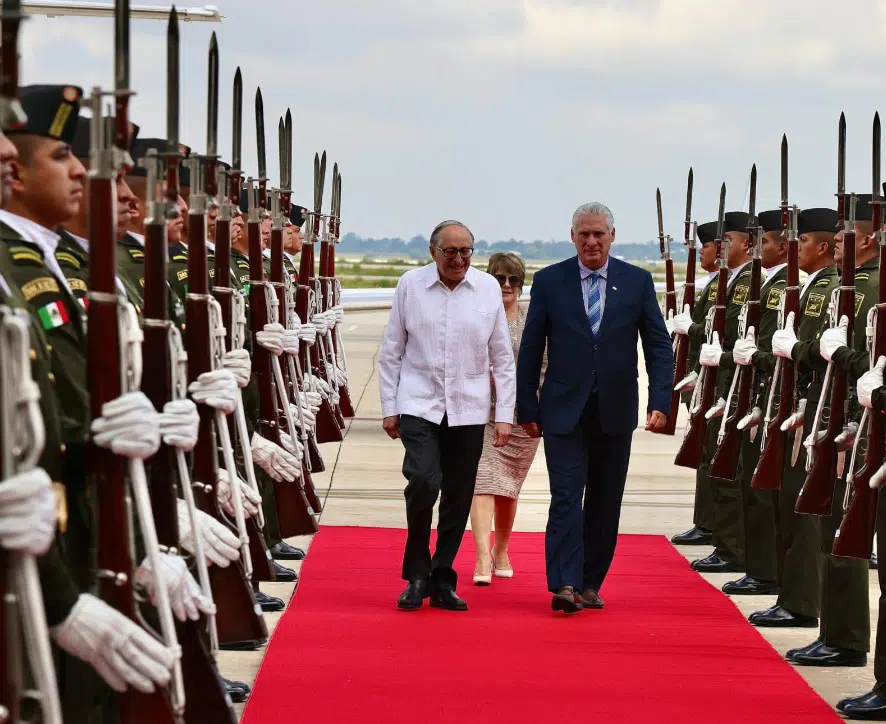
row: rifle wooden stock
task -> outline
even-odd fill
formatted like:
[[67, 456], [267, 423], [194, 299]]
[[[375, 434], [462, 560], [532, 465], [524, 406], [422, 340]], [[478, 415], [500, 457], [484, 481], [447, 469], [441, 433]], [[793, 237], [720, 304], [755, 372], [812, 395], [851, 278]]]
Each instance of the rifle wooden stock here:
[[[830, 412], [825, 436], [820, 440], [814, 441], [809, 453], [812, 457], [812, 464], [799, 494], [795, 509], [797, 513], [826, 516], [831, 514], [837, 474], [838, 452], [835, 439], [842, 431], [846, 421], [849, 396], [849, 386], [848, 373], [842, 371], [832, 361], [831, 365], [831, 386], [830, 395], [825, 388], [819, 404], [828, 404]], [[855, 231], [848, 231], [844, 233], [843, 252], [843, 262], [836, 320], [837, 325], [844, 316], [848, 319], [847, 346], [852, 347], [855, 306]]]
[[[685, 437], [675, 460], [675, 465], [696, 469], [701, 463], [708, 422], [704, 415], [715, 402], [717, 382], [717, 368], [707, 368], [702, 383], [702, 390], [697, 408], [690, 415]], [[718, 287], [711, 333], [715, 332], [722, 338], [725, 326], [726, 297], [728, 282], [728, 270], [724, 263], [719, 270]]]
[[[115, 199], [114, 180], [91, 175], [88, 182], [90, 255], [89, 330], [87, 341], [87, 369], [91, 419], [102, 417], [102, 406], [120, 396], [123, 391], [122, 382], [121, 345], [115, 272], [114, 237]], [[91, 442], [87, 458], [95, 486], [96, 514], [96, 558], [99, 596], [109, 605], [138, 625], [143, 625], [135, 601], [133, 587], [134, 565], [130, 543], [132, 539], [126, 489], [126, 459]], [[146, 696], [131, 688], [118, 696], [121, 721], [146, 724], [174, 721], [168, 700], [162, 689]]]
[[[223, 323], [226, 331], [225, 340], [226, 351], [231, 351], [233, 343], [233, 333], [235, 322], [233, 318], [233, 289], [229, 286], [231, 275], [231, 253], [230, 238], [231, 222], [227, 219], [216, 219], [215, 282], [212, 287], [212, 293], [221, 307]], [[245, 521], [249, 543], [249, 550], [253, 573], [252, 580], [259, 582], [275, 581], [276, 577], [271, 566], [270, 555], [264, 538], [255, 517], [249, 517]], [[234, 445], [239, 438], [233, 416], [229, 415], [227, 421], [231, 441]], [[245, 440], [242, 444], [249, 445], [251, 441]]]
[[[250, 327], [253, 339], [252, 370], [258, 381], [259, 395], [259, 411], [258, 432], [264, 438], [282, 447], [282, 443], [279, 434], [278, 410], [272, 370], [271, 353], [258, 343], [255, 335], [269, 323], [263, 271], [260, 224], [251, 222], [247, 226], [250, 275], [249, 298]], [[316, 521], [310, 511], [308, 502], [300, 485], [294, 483], [274, 481], [274, 486], [280, 534], [284, 538], [315, 533], [317, 529]]]
[[[753, 381], [756, 373], [753, 365], [739, 365], [733, 374], [738, 375], [737, 384], [737, 401], [733, 410], [729, 410], [730, 399], [727, 403], [726, 417], [722, 439], [712, 460], [710, 473], [712, 477], [727, 480], [735, 480], [738, 472], [742, 439], [744, 431], [737, 428], [740, 420], [750, 413], [753, 402]], [[760, 302], [762, 268], [760, 258], [756, 255], [752, 262], [750, 288], [746, 305], [745, 330], [752, 328], [759, 333], [761, 313]]]
[[[186, 316], [188, 367], [188, 380], [191, 384], [202, 374], [212, 370], [208, 284], [208, 263], [205, 248], [205, 214], [191, 212], [188, 221], [189, 254], [188, 259], [189, 290], [186, 301]], [[220, 644], [226, 644], [262, 640], [267, 638], [267, 628], [251, 588], [247, 582], [239, 559], [227, 567], [211, 566], [209, 572], [211, 585], [217, 608], [216, 622]], [[230, 529], [230, 525], [221, 512], [217, 497], [218, 469], [216, 435], [214, 427], [214, 409], [204, 404], [197, 404], [200, 421], [198, 441], [193, 452], [195, 498], [201, 510]]]
[[[142, 377], [142, 390], [158, 411], [162, 411], [165, 404], [174, 398], [168, 328], [167, 279], [168, 255], [164, 219], [162, 223], [145, 224], [144, 351], [144, 363], [151, 373]], [[202, 614], [198, 621], [176, 622], [176, 632], [182, 652], [182, 671], [187, 700], [192, 703], [185, 708], [185, 721], [189, 724], [212, 724], [219, 721], [236, 724], [237, 719], [206, 641], [207, 621]], [[162, 443], [158, 452], [145, 463], [159, 544], [170, 549], [181, 550], [178, 523], [178, 476], [174, 450]]]
[[[779, 491], [782, 486], [785, 460], [787, 449], [788, 432], [781, 431], [780, 427], [791, 414], [790, 409], [785, 406], [784, 410], [770, 422], [767, 428], [767, 441], [754, 472], [750, 486], [755, 489]], [[790, 389], [794, 389], [793, 384]]]

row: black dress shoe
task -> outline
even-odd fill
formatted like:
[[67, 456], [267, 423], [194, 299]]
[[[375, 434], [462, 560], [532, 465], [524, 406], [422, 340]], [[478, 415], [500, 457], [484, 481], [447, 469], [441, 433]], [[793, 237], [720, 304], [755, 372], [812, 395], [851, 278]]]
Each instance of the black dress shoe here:
[[801, 648], [796, 648], [788, 650], [785, 654], [785, 659], [790, 662], [793, 662], [793, 657], [798, 654], [809, 654], [823, 644], [820, 640], [816, 640], [811, 643]]
[[801, 614], [796, 614], [776, 605], [764, 611], [754, 613], [750, 615], [748, 620], [752, 625], [760, 627], [788, 627], [817, 628], [819, 624], [818, 618]]
[[303, 560], [305, 557], [305, 551], [299, 548], [294, 547], [285, 542], [282, 541], [269, 549], [273, 559], [286, 560]]
[[871, 556], [869, 564], [869, 569], [874, 570], [878, 570], [878, 557], [875, 551]]
[[794, 655], [792, 662], [801, 665], [827, 667], [862, 667], [867, 665], [867, 653], [846, 648], [832, 647], [823, 644], [807, 652], [799, 652]]
[[696, 526], [686, 532], [672, 536], [671, 542], [676, 545], [710, 545], [712, 542], [712, 532]]
[[858, 696], [851, 697], [847, 697], [841, 700], [837, 703], [836, 708], [839, 711], [844, 711], [847, 705], [859, 703], [871, 695], [872, 691]]
[[397, 605], [399, 609], [408, 611], [421, 609], [423, 603], [423, 599], [427, 597], [427, 579], [418, 579], [408, 583], [403, 593], [399, 596]]
[[467, 611], [468, 607], [467, 603], [458, 597], [453, 589], [439, 589], [430, 593], [430, 606], [452, 611]]
[[730, 595], [762, 595], [777, 594], [779, 590], [777, 582], [758, 579], [746, 575], [740, 579], [726, 583], [722, 588], [723, 592]]
[[260, 605], [263, 612], [277, 612], [285, 610], [286, 606], [285, 602], [280, 598], [271, 596], [259, 590], [255, 590], [254, 593], [257, 603]]
[[233, 703], [241, 703], [245, 701], [250, 691], [250, 687], [243, 682], [229, 680], [222, 678], [222, 681], [225, 688]]
[[735, 562], [722, 558], [715, 552], [705, 558], [696, 560], [691, 563], [692, 569], [698, 572], [716, 573], [733, 572], [741, 572], [742, 569]]
[[227, 643], [219, 643], [219, 650], [232, 651], [254, 651], [259, 649], [267, 643], [267, 639], [260, 639], [262, 640]]
[[859, 720], [871, 720], [886, 721], [886, 699], [873, 692], [871, 692], [860, 699], [845, 705], [842, 711], [848, 718]]
[[298, 574], [293, 570], [285, 567], [272, 560], [271, 563], [271, 568], [275, 575], [275, 582], [298, 582]]

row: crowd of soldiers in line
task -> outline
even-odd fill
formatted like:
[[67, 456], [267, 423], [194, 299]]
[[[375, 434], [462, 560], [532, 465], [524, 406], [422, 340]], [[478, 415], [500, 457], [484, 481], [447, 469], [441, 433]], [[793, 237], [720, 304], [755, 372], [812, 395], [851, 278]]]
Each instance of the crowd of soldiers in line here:
[[[869, 350], [880, 286], [880, 250], [883, 240], [878, 207], [883, 199], [877, 194], [854, 194], [854, 216], [849, 213], [847, 193], [845, 213], [829, 208], [802, 209], [791, 224], [789, 206], [757, 213], [728, 212], [719, 220], [697, 226], [700, 266], [709, 274], [697, 284], [694, 309], [669, 315], [666, 324], [676, 340], [689, 338], [689, 374], [675, 384], [689, 410], [708, 418], [701, 460], [697, 467], [693, 528], [672, 538], [674, 544], [691, 546], [714, 545], [713, 553], [690, 564], [698, 572], [745, 574], [721, 587], [728, 595], [777, 595], [775, 606], [753, 613], [748, 620], [756, 627], [819, 629], [808, 645], [787, 651], [785, 660], [803, 666], [840, 667], [865, 666], [870, 649], [869, 570], [878, 568], [875, 552], [864, 559], [833, 554], [844, 515], [844, 499], [853, 466], [847, 461], [837, 472], [828, 514], [808, 515], [795, 512], [808, 474], [807, 458], [814, 434], [821, 441], [828, 422], [829, 382], [838, 375], [847, 375], [851, 385], [843, 429], [833, 442], [842, 455], [855, 456], [854, 470], [863, 464], [856, 439], [862, 414], [879, 415], [886, 411], [886, 390], [883, 386], [883, 361], [871, 365]], [[778, 484], [758, 483], [773, 399], [778, 406], [779, 380], [773, 378], [777, 366], [789, 360], [796, 372], [796, 401], [783, 415], [780, 430], [793, 437], [778, 459]], [[723, 438], [723, 416], [733, 411], [735, 388], [730, 384], [741, 367], [754, 372], [753, 398], [737, 427], [743, 431], [736, 477], [729, 480], [712, 476], [711, 467]], [[876, 684], [871, 692], [841, 700], [836, 708], [849, 718], [886, 720], [886, 606], [881, 599], [875, 659]], [[847, 340], [848, 317], [837, 315], [835, 305], [845, 282], [846, 245], [854, 246], [854, 334]], [[758, 285], [759, 327], [744, 329], [753, 271], [752, 258], [757, 228], [763, 233], [758, 252], [765, 277]], [[789, 252], [791, 235], [798, 251], [795, 262], [806, 275], [800, 286], [798, 314], [784, 312], [786, 288], [790, 285]], [[723, 333], [711, 334], [711, 321], [721, 279], [717, 264], [721, 256], [729, 273]], [[701, 376], [716, 375], [716, 403], [710, 410], [696, 411]], [[877, 546], [886, 541], [886, 505], [881, 503], [876, 514]], [[880, 571], [881, 590], [886, 592], [886, 581]], [[872, 487], [879, 484], [881, 475], [873, 475]]]
[[[89, 390], [97, 381], [88, 366], [90, 304], [102, 299], [91, 292], [89, 170], [93, 119], [81, 115], [81, 87], [44, 85], [19, 88], [20, 117], [0, 135], [0, 310], [3, 321], [27, 320], [27, 369], [0, 371], [7, 394], [19, 388], [44, 435], [38, 465], [24, 469], [4, 464], [0, 495], [0, 547], [10, 554], [36, 557], [55, 672], [35, 671], [39, 663], [27, 662], [33, 630], [4, 639], [0, 672], [0, 712], [6, 715], [35, 706], [19, 696], [36, 680], [46, 722], [155, 721], [237, 721], [230, 702], [246, 700], [248, 685], [220, 678], [213, 661], [216, 649], [255, 650], [267, 643], [266, 626], [242, 620], [285, 608], [285, 602], [261, 592], [257, 581], [297, 581], [296, 573], [273, 560], [300, 560], [304, 552], [285, 543], [278, 519], [279, 484], [306, 488], [310, 472], [324, 469], [316, 444], [336, 437], [316, 435], [317, 415], [332, 407], [342, 427], [337, 391], [347, 382], [340, 336], [341, 306], [320, 304], [300, 320], [282, 312], [261, 330], [249, 330], [250, 268], [247, 217], [260, 220], [264, 278], [272, 279], [270, 244], [273, 224], [283, 225], [285, 287], [296, 287], [306, 218], [308, 234], [320, 226], [318, 215], [295, 204], [285, 219], [277, 208], [257, 208], [244, 187], [238, 205], [230, 205], [230, 280], [223, 282], [213, 261], [219, 204], [207, 199], [184, 163], [179, 170], [178, 212], [166, 221], [168, 320], [187, 339], [186, 311], [189, 293], [189, 223], [195, 194], [203, 195], [209, 285], [230, 287], [245, 303], [233, 322], [241, 327], [241, 348], [228, 349], [219, 368], [192, 381], [183, 396], [158, 409], [141, 392], [127, 391], [98, 411], [89, 408]], [[99, 595], [103, 571], [96, 567], [96, 540], [101, 529], [94, 508], [98, 491], [89, 471], [93, 449], [104, 448], [123, 458], [144, 460], [152, 486], [163, 474], [150, 463], [161, 444], [181, 455], [179, 487], [187, 487], [192, 451], [203, 433], [198, 406], [229, 415], [243, 405], [248, 436], [237, 434], [235, 460], [213, 442], [219, 466], [212, 515], [188, 505], [180, 488], [177, 510], [179, 543], [144, 553], [151, 541], [131, 533], [138, 615], [127, 616]], [[130, 124], [130, 163], [116, 171], [116, 246], [114, 263], [118, 295], [143, 323], [146, 317], [146, 220], [166, 187], [141, 161], [170, 152], [167, 138], [138, 138], [138, 127]], [[261, 434], [268, 424], [267, 410], [261, 409], [253, 360], [257, 346], [291, 371], [284, 383], [289, 409], [279, 413], [272, 439]], [[227, 611], [218, 571], [235, 568], [252, 596], [245, 609]], [[187, 664], [186, 623], [198, 623], [197, 648], [209, 653], [209, 680], [194, 683], [200, 666]], [[165, 601], [175, 616], [179, 644], [155, 634]], [[18, 656], [26, 662], [23, 683], [8, 685], [6, 662]], [[315, 530], [319, 504], [306, 506], [305, 533]], [[186, 709], [172, 692], [179, 677], [188, 696]], [[147, 379], [162, 372], [136, 363], [136, 378]], [[243, 521], [259, 526], [259, 541], [244, 536]], [[149, 702], [155, 693], [167, 704], [160, 718]], [[120, 541], [100, 540], [99, 545], [129, 547], [125, 534]], [[3, 427], [4, 451], [9, 452], [13, 430]], [[323, 348], [319, 370], [315, 346]], [[178, 149], [186, 160], [191, 149]], [[210, 575], [198, 576], [201, 564]]]

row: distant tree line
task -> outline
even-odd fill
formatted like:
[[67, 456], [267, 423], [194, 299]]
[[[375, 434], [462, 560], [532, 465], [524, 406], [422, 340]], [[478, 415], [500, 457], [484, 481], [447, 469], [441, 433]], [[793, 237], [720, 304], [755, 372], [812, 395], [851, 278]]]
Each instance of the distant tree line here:
[[[364, 238], [348, 232], [342, 239], [338, 249], [340, 253], [357, 254], [366, 256], [377, 255], [408, 257], [418, 259], [426, 258], [428, 253], [428, 239], [423, 236], [416, 236], [408, 241], [398, 238]], [[511, 239], [504, 241], [489, 242], [486, 240], [478, 240], [475, 245], [478, 252], [487, 255], [495, 252], [504, 251], [517, 252], [525, 259], [563, 259], [575, 254], [575, 248], [571, 241], [545, 241], [537, 240], [529, 242]], [[660, 258], [659, 248], [657, 240], [637, 243], [628, 243], [616, 242], [612, 252], [614, 256], [631, 261], [646, 261]], [[686, 247], [681, 243], [672, 245], [672, 258], [676, 261], [686, 261]]]

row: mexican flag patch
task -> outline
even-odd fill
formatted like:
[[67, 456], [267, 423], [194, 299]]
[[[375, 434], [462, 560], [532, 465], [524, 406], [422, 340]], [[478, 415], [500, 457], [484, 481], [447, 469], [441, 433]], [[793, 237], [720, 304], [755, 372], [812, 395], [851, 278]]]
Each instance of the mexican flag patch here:
[[38, 317], [46, 330], [54, 329], [67, 323], [70, 319], [67, 309], [61, 301], [56, 301], [42, 307], [37, 310]]

